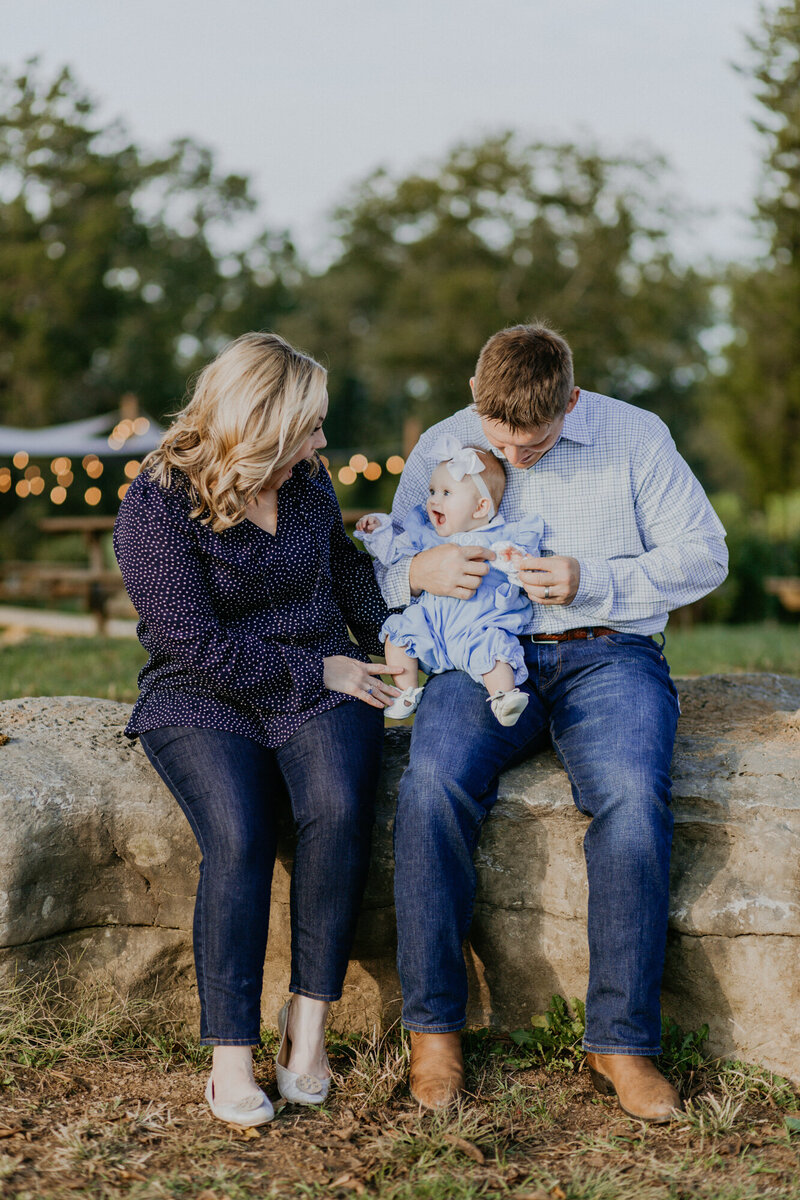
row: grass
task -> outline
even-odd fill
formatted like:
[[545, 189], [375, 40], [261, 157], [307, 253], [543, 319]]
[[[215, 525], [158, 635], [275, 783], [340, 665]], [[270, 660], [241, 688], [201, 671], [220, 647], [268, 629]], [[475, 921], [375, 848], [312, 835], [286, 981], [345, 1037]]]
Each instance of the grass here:
[[[52, 696], [77, 694], [133, 703], [137, 695], [136, 677], [147, 657], [140, 644], [132, 639], [53, 637], [33, 634], [17, 642], [8, 634], [0, 640], [0, 699], [11, 699], [23, 696]], [[668, 631], [666, 653], [674, 676], [750, 671], [800, 675], [800, 640], [796, 626], [773, 624], [739, 626], [701, 625]]]
[[[60, 1200], [66, 1196], [140, 1200], [258, 1200], [305, 1197], [315, 1200], [369, 1195], [388, 1200], [478, 1200], [485, 1197], [531, 1200], [748, 1200], [800, 1195], [798, 1092], [765, 1071], [701, 1058], [702, 1034], [667, 1030], [675, 1061], [692, 1067], [686, 1116], [669, 1129], [636, 1123], [592, 1092], [573, 1046], [580, 1010], [555, 999], [545, 1022], [530, 1028], [549, 1031], [549, 1047], [477, 1029], [465, 1037], [468, 1096], [456, 1107], [441, 1113], [421, 1113], [406, 1091], [407, 1039], [396, 1027], [383, 1036], [329, 1038], [335, 1081], [330, 1100], [320, 1111], [280, 1107], [273, 1123], [246, 1133], [211, 1121], [201, 1100], [209, 1051], [175, 1030], [159, 1038], [148, 1032], [159, 1012], [118, 1000], [103, 1010], [99, 993], [55, 972], [43, 980], [21, 979], [0, 993], [0, 1193], [9, 1200]], [[255, 1070], [260, 1083], [275, 1095], [271, 1059], [260, 1053]]]

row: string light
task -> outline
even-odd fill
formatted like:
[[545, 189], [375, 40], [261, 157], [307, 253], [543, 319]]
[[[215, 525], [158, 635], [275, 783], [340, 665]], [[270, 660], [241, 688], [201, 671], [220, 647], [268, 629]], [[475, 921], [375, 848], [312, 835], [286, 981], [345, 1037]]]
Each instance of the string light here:
[[386, 468], [389, 473], [395, 475], [401, 474], [405, 465], [404, 459], [398, 455], [394, 455], [389, 457], [386, 462]]
[[90, 487], [85, 491], [84, 498], [86, 503], [92, 506], [96, 506], [100, 501], [102, 497], [100, 489], [96, 487]]
[[19, 451], [14, 454], [12, 460], [13, 464], [17, 469], [21, 470], [29, 463], [29, 456], [27, 452]]

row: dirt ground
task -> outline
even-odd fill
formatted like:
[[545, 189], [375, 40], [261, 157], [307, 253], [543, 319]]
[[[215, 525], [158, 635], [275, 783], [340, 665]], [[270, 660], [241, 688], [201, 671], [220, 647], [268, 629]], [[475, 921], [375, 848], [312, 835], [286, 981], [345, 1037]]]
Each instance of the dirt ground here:
[[[699, 1071], [683, 1081], [691, 1102], [688, 1117], [670, 1126], [647, 1126], [624, 1116], [613, 1100], [597, 1097], [584, 1068], [513, 1068], [486, 1038], [472, 1047], [468, 1059], [469, 1098], [447, 1115], [421, 1114], [405, 1086], [402, 1048], [364, 1056], [342, 1049], [331, 1058], [338, 1082], [323, 1110], [284, 1106], [271, 1124], [242, 1132], [212, 1120], [202, 1096], [208, 1065], [170, 1059], [77, 1061], [61, 1058], [53, 1068], [5, 1065], [0, 1072], [0, 1193], [6, 1200], [58, 1200], [62, 1197], [190, 1197], [196, 1200], [240, 1200], [251, 1197], [378, 1195], [397, 1200], [505, 1196], [522, 1200], [622, 1200], [628, 1198], [749, 1200], [753, 1197], [800, 1197], [800, 1098], [738, 1083], [736, 1075], [710, 1077]], [[272, 1063], [265, 1055], [256, 1065], [258, 1082], [277, 1100]]]

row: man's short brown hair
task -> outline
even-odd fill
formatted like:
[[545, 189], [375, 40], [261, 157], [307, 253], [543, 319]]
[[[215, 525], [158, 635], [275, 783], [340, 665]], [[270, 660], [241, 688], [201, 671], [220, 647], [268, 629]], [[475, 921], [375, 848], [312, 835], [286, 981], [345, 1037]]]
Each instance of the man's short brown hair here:
[[538, 324], [512, 326], [491, 336], [480, 352], [475, 373], [474, 396], [478, 415], [499, 422], [518, 432], [549, 424], [565, 414], [574, 385], [572, 354], [568, 343], [558, 333], [544, 325]]

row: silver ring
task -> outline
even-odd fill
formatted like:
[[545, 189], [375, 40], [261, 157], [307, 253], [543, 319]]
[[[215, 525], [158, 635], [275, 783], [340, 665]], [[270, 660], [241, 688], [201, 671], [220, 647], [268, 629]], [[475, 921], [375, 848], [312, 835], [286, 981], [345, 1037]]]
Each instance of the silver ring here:
[[373, 691], [373, 689], [374, 688], [370, 687], [366, 689], [366, 693], [367, 695], [371, 695]]
[[550, 591], [550, 590], [549, 586], [545, 586], [544, 596], [545, 600], [549, 599]]

